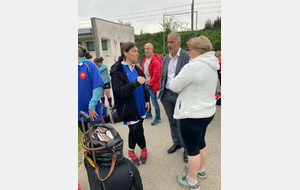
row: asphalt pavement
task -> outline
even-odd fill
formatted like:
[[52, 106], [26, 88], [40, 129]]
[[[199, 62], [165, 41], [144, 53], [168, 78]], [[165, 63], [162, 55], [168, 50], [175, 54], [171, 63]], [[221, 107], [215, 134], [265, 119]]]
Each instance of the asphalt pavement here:
[[[158, 101], [161, 111], [161, 117], [162, 121], [158, 124], [154, 126], [150, 125], [153, 119], [145, 119], [143, 123], [147, 147], [149, 154], [146, 164], [141, 164], [137, 167], [141, 176], [144, 190], [179, 190], [186, 189], [178, 184], [176, 177], [178, 175], [185, 175], [186, 173], [184, 167], [186, 163], [183, 160], [183, 148], [179, 149], [174, 153], [168, 155], [167, 151], [172, 145], [172, 143], [169, 125], [165, 111], [159, 99]], [[206, 137], [206, 141], [208, 152], [205, 165], [205, 169], [208, 177], [205, 179], [198, 178], [201, 190], [221, 190], [221, 106], [216, 106], [216, 111], [214, 119], [207, 128]], [[119, 132], [124, 141], [123, 154], [127, 157], [128, 145], [128, 126], [123, 124], [123, 122], [113, 123], [108, 123], [112, 126]], [[86, 170], [83, 161], [78, 170], [78, 181], [80, 184], [82, 190], [90, 190]], [[139, 157], [141, 154], [140, 148], [136, 145], [135, 152]], [[83, 158], [82, 149], [79, 153], [79, 163]], [[155, 112], [152, 106], [152, 115], [155, 116]], [[217, 89], [220, 89], [219, 84]], [[108, 112], [111, 116], [109, 109]]]

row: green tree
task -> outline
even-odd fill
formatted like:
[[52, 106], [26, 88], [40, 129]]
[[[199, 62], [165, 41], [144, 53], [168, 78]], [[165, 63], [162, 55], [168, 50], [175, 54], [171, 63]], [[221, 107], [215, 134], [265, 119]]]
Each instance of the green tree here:
[[213, 29], [213, 25], [211, 20], [209, 19], [207, 20], [206, 20], [204, 28], [204, 30], [212, 30]]
[[[142, 61], [142, 57], [146, 56], [145, 55], [144, 49], [144, 45], [149, 42], [153, 44], [154, 49], [154, 53], [160, 54], [163, 53], [163, 32], [158, 32], [153, 34], [147, 33], [142, 33], [138, 35], [135, 35], [135, 43], [136, 43], [138, 47], [138, 51], [140, 55], [139, 58], [139, 62]], [[209, 38], [213, 46], [215, 52], [216, 51], [221, 50], [221, 28], [219, 28], [217, 23], [221, 23], [221, 18], [219, 17], [213, 22], [216, 25], [211, 25], [210, 29], [206, 29], [198, 30], [196, 36], [204, 35], [205, 36]], [[181, 35], [181, 42], [182, 40], [181, 48], [185, 50], [187, 47], [187, 41], [192, 38], [195, 37], [195, 33], [193, 33], [190, 31], [179, 31], [181, 32], [177, 32]], [[167, 55], [168, 53], [167, 47], [165, 47], [166, 51], [164, 55]], [[211, 20], [210, 23], [212, 23]]]
[[218, 18], [214, 21], [213, 25], [213, 29], [221, 29], [221, 17], [216, 17]]
[[133, 23], [127, 22], [125, 23], [121, 20], [119, 20], [118, 23], [126, 26], [131, 26], [132, 24]]
[[184, 31], [191, 30], [188, 27], [188, 23], [185, 21], [181, 21], [174, 16], [168, 18], [166, 17], [164, 17], [164, 22], [162, 23], [159, 22], [159, 23], [161, 26], [160, 28], [163, 32], [164, 30], [166, 34], [168, 34], [172, 32]]

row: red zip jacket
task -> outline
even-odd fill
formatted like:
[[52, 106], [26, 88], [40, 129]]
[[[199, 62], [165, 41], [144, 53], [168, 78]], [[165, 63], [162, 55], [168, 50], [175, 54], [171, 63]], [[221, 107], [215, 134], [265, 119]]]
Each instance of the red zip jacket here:
[[[161, 64], [160, 63], [158, 54], [154, 53], [151, 60], [149, 64], [148, 70], [151, 78], [148, 84], [150, 86], [152, 86], [153, 93], [159, 91], [160, 87], [161, 68]], [[142, 61], [142, 70], [144, 73], [144, 64], [147, 58], [148, 57], [144, 57]]]

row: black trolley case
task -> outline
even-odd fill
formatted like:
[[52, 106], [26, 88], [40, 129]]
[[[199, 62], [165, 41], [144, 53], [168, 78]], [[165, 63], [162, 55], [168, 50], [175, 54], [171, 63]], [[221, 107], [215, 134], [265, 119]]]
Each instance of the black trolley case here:
[[[83, 131], [84, 135], [82, 139], [82, 147], [86, 150], [84, 154], [84, 163], [87, 173], [89, 184], [91, 190], [143, 190], [142, 180], [140, 176], [139, 172], [136, 166], [128, 159], [124, 157], [116, 162], [116, 157], [114, 148], [112, 149], [113, 153], [112, 161], [110, 166], [106, 166], [102, 164], [97, 161], [97, 155], [94, 150], [96, 150], [93, 143], [89, 143], [87, 142], [93, 142], [92, 135], [92, 131], [95, 126], [101, 126], [105, 127], [112, 128], [112, 126], [101, 124], [96, 124], [91, 129], [89, 116], [84, 112], [80, 111], [80, 117], [83, 124], [83, 117], [85, 117], [88, 127], [88, 132]], [[91, 146], [88, 148], [88, 143]]]

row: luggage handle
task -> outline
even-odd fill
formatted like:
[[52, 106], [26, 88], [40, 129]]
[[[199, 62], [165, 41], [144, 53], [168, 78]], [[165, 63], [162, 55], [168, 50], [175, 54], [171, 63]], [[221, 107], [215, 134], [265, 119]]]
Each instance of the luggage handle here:
[[[92, 139], [90, 127], [90, 119], [88, 115], [83, 111], [81, 111], [80, 110], [79, 115], [81, 118], [82, 126], [84, 135], [82, 141], [83, 144], [84, 136], [86, 135], [84, 123], [83, 118], [83, 116], [86, 120], [88, 128], [88, 131], [87, 131], [89, 134], [91, 145], [92, 148], [94, 148], [92, 141]], [[94, 163], [96, 163], [95, 154], [93, 151], [92, 154]]]
[[81, 118], [84, 117], [86, 119], [87, 123], [90, 123], [90, 119], [88, 115], [83, 111], [81, 111], [80, 110], [79, 115]]

